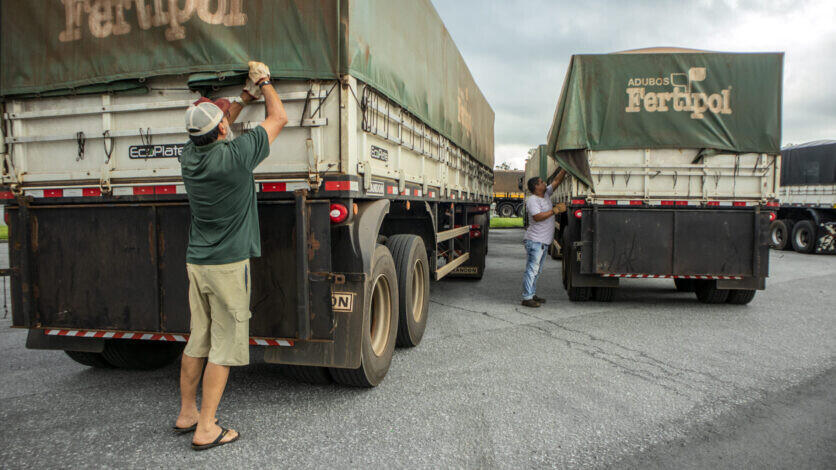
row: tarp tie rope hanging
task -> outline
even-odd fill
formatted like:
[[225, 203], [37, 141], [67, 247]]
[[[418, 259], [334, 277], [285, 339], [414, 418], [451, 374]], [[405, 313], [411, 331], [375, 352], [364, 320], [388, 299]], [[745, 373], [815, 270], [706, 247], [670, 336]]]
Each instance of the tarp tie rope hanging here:
[[76, 133], [76, 138], [78, 147], [78, 151], [76, 161], [81, 161], [84, 157], [86, 140], [84, 132], [80, 131]]
[[144, 133], [142, 128], [139, 128], [139, 133], [142, 144], [146, 152], [151, 152], [152, 148], [152, 140], [151, 127], [146, 128]]
[[[105, 130], [103, 133], [103, 144], [105, 155], [105, 163], [109, 163], [110, 161], [114, 146], [115, 139], [111, 136], [109, 130]], [[108, 141], [110, 145], [108, 148]]]

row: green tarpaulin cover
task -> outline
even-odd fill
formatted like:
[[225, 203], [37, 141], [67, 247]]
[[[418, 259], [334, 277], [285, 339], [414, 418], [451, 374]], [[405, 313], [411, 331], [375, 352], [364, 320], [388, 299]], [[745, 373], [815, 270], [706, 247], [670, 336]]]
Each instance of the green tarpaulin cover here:
[[559, 163], [578, 177], [584, 176], [571, 154], [581, 150], [604, 150], [650, 148], [686, 148], [741, 153], [750, 152], [775, 154], [780, 153], [783, 53], [648, 53], [637, 54], [576, 55], [572, 56], [548, 138], [548, 153], [558, 159]]
[[40, 94], [64, 94], [109, 91], [118, 82], [117, 91], [141, 86], [141, 80], [161, 75], [244, 72], [250, 59], [267, 63], [273, 75], [281, 78], [334, 79], [349, 73], [379, 90], [492, 169], [494, 113], [474, 81], [466, 65], [430, 0], [39, 0], [32, 3], [0, 1], [0, 97]]

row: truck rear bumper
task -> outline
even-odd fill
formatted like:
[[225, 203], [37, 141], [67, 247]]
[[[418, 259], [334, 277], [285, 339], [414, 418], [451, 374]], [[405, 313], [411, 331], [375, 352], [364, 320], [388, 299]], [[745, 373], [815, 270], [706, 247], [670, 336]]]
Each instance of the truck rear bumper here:
[[612, 208], [593, 206], [573, 209], [569, 222], [570, 237], [578, 254], [575, 259], [577, 271], [573, 283], [577, 286], [617, 285], [620, 278], [676, 278], [716, 280], [719, 288], [749, 288], [762, 289], [768, 273], [768, 239], [769, 214], [759, 209], [713, 209]]

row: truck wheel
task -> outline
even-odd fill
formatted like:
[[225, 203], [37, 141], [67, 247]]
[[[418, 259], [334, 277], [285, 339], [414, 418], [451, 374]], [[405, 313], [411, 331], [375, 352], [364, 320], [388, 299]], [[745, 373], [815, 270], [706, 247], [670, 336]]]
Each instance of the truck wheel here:
[[795, 224], [793, 228], [791, 240], [792, 244], [794, 250], [800, 253], [812, 253], [815, 247], [816, 237], [816, 230], [811, 221], [804, 220]]
[[510, 204], [505, 203], [500, 205], [497, 209], [497, 212], [500, 217], [506, 218], [513, 217], [515, 213], [514, 207]]
[[730, 290], [728, 296], [727, 300], [728, 304], [743, 305], [747, 304], [753, 300], [757, 291], [755, 290], [745, 290], [741, 289], [739, 290]]
[[299, 382], [316, 385], [325, 385], [333, 383], [333, 380], [329, 372], [328, 368], [322, 367], [291, 365], [284, 364], [280, 366], [281, 372], [286, 376]]
[[685, 279], [675, 278], [674, 281], [677, 291], [682, 292], [695, 292], [695, 279]]
[[401, 234], [390, 237], [387, 245], [392, 254], [395, 264], [397, 275], [399, 314], [397, 338], [396, 346], [407, 347], [414, 347], [420, 343], [426, 327], [429, 299], [429, 266], [425, 246], [422, 239], [418, 236]]
[[522, 204], [518, 204], [515, 208], [515, 213], [516, 217], [522, 217], [523, 215], [524, 205]]
[[396, 269], [391, 253], [384, 245], [378, 245], [375, 250], [372, 262], [372, 269], [364, 314], [361, 350], [361, 366], [356, 369], [331, 368], [330, 372], [335, 381], [340, 384], [359, 387], [373, 387], [378, 385], [384, 378], [390, 366], [395, 345], [398, 328], [398, 290]]
[[582, 302], [590, 300], [592, 293], [592, 288], [588, 287], [570, 287], [566, 290], [570, 301], [577, 302]]
[[770, 247], [777, 250], [783, 250], [786, 248], [789, 238], [789, 234], [788, 227], [785, 220], [774, 220], [770, 226], [769, 239]]
[[717, 289], [716, 285], [716, 281], [710, 280], [702, 280], [697, 283], [695, 287], [696, 296], [700, 302], [708, 304], [714, 304], [725, 303], [729, 295], [729, 290], [725, 290]]
[[125, 369], [148, 370], [160, 368], [169, 364], [182, 354], [185, 344], [174, 342], [165, 342], [117, 339], [106, 342], [102, 356], [114, 367]]
[[96, 368], [112, 368], [113, 366], [103, 357], [102, 353], [83, 352], [75, 351], [64, 351], [74, 361], [83, 365]]
[[613, 287], [595, 287], [594, 290], [594, 299], [599, 302], [612, 302], [616, 289]]

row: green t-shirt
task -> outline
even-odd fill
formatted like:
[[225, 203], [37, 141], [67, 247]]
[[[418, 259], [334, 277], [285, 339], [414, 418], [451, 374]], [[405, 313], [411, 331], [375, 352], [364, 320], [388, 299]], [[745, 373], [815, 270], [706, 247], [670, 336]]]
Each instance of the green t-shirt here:
[[191, 215], [191, 221], [186, 259], [188, 263], [204, 265], [228, 264], [261, 255], [256, 186], [253, 177], [253, 171], [269, 154], [269, 143], [267, 134], [263, 127], [259, 126], [231, 141], [220, 140], [208, 145], [198, 147], [189, 142], [184, 148], [180, 159], [183, 179], [188, 196]]

